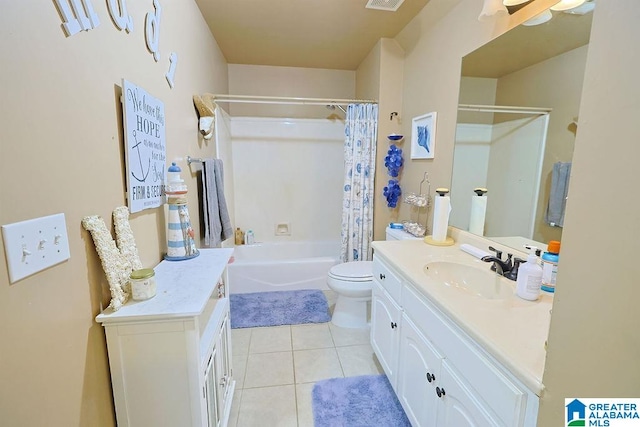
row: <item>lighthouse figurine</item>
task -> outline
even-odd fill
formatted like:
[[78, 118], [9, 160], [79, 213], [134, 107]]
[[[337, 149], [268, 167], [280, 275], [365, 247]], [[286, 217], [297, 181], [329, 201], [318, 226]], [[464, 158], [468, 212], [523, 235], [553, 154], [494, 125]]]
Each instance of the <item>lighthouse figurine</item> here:
[[164, 258], [170, 261], [178, 261], [193, 258], [198, 256], [199, 252], [195, 246], [194, 235], [194, 231], [190, 223], [186, 196], [188, 191], [186, 186], [180, 175], [181, 170], [174, 161], [168, 169], [168, 177], [165, 192], [167, 197], [168, 209], [167, 252]]

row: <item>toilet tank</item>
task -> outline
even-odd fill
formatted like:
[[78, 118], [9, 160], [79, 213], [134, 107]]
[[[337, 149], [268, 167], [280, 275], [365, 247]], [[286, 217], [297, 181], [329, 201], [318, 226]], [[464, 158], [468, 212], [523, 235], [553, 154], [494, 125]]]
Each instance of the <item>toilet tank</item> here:
[[402, 229], [391, 228], [389, 225], [386, 229], [386, 240], [418, 240], [422, 238], [416, 237], [407, 232]]

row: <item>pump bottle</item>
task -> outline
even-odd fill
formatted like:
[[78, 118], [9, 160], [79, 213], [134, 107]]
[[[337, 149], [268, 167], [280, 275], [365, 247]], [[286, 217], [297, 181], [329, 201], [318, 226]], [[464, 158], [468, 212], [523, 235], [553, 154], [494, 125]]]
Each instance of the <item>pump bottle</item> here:
[[521, 264], [518, 269], [516, 288], [516, 295], [524, 300], [534, 301], [538, 299], [540, 295], [542, 279], [542, 267], [539, 266], [537, 262], [538, 257], [536, 255], [537, 247], [529, 247], [530, 252], [525, 263]]
[[548, 250], [541, 256], [543, 273], [542, 280], [542, 290], [551, 293], [555, 293], [557, 271], [559, 258], [560, 245], [560, 241], [551, 240], [548, 244]]

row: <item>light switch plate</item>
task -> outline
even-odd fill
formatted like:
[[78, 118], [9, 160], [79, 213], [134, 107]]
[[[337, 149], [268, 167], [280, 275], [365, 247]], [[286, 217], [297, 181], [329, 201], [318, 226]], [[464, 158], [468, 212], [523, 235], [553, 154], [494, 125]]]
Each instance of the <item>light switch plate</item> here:
[[3, 238], [8, 267], [10, 282], [14, 283], [24, 278], [69, 259], [70, 255], [67, 230], [64, 213], [53, 215], [5, 225], [2, 226]]

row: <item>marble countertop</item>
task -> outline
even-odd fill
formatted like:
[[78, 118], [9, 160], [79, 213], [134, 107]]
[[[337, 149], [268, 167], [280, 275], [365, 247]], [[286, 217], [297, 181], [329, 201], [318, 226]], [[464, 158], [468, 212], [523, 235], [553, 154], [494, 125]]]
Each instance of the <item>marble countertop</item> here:
[[161, 319], [173, 317], [193, 317], [201, 313], [214, 290], [234, 250], [222, 248], [220, 249], [201, 249], [198, 257], [182, 261], [170, 261], [164, 260], [154, 267], [156, 283], [156, 295], [148, 300], [140, 301], [130, 300], [117, 311], [107, 308], [95, 318], [97, 322], [105, 324], [109, 323]]
[[490, 265], [462, 251], [459, 247], [461, 243], [468, 243], [485, 250], [486, 246], [478, 238], [466, 240], [457, 235], [456, 244], [448, 247], [428, 245], [421, 240], [389, 241], [377, 241], [372, 243], [376, 255], [389, 262], [438, 308], [452, 319], [455, 323], [533, 392], [540, 396], [543, 389], [542, 379], [546, 354], [545, 345], [548, 335], [553, 297], [544, 292], [538, 301], [527, 301], [515, 296], [515, 282], [502, 278], [514, 291], [514, 296], [499, 300], [484, 299], [429, 280], [423, 270], [426, 263], [436, 261], [451, 261], [489, 270]]

